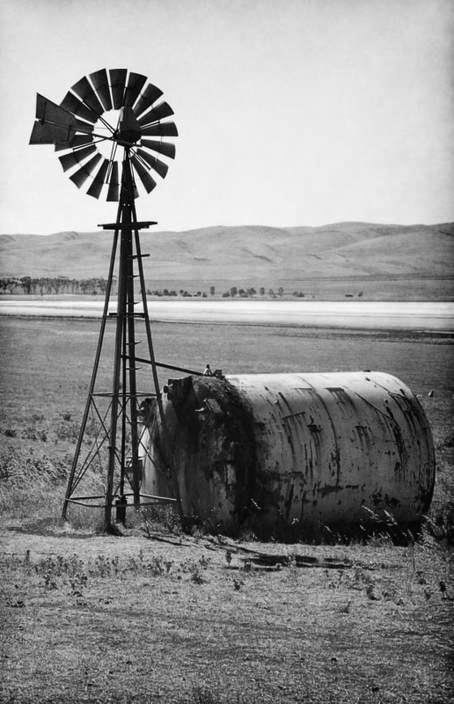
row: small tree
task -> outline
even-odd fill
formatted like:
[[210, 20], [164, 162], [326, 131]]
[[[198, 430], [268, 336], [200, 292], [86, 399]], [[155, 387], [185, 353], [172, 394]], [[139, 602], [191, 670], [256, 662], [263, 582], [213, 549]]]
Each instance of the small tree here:
[[210, 286], [210, 295], [213, 296], [215, 295], [215, 286], [211, 285], [213, 286]]
[[29, 295], [31, 291], [31, 277], [27, 276], [25, 276], [21, 278], [21, 282], [23, 290], [25, 294]]

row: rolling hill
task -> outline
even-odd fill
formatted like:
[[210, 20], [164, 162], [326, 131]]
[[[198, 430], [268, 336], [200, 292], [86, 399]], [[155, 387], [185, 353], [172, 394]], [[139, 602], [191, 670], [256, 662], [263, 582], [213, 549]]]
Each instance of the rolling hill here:
[[[227, 287], [231, 285], [295, 288], [306, 287], [308, 281], [316, 282], [314, 286], [329, 288], [340, 282], [344, 288], [348, 283], [379, 282], [391, 282], [405, 289], [418, 287], [450, 290], [452, 285], [454, 253], [454, 224], [400, 226], [353, 222], [344, 222], [318, 227], [298, 227], [280, 228], [261, 226], [217, 226], [178, 232], [142, 232], [142, 250], [153, 255], [146, 260], [146, 277], [157, 285], [173, 288], [205, 286]], [[63, 232], [46, 236], [28, 235], [0, 235], [0, 277], [12, 276], [87, 278], [106, 276], [113, 233], [100, 231], [91, 233]]]

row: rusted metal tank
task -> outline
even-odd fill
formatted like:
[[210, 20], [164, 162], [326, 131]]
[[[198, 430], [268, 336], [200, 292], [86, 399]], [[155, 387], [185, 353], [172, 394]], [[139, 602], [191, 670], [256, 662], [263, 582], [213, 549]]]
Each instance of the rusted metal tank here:
[[347, 530], [355, 529], [388, 512], [399, 525], [415, 526], [429, 507], [434, 486], [435, 466], [433, 443], [429, 425], [419, 401], [399, 379], [381, 372], [352, 372], [348, 373], [302, 373], [229, 376], [225, 379], [192, 376], [170, 381], [164, 392], [165, 429], [156, 415], [144, 438], [144, 490], [151, 494], [176, 496], [168, 466], [173, 466], [184, 514], [208, 524], [210, 528], [234, 534], [247, 525], [260, 537], [293, 535], [316, 536], [325, 527]]

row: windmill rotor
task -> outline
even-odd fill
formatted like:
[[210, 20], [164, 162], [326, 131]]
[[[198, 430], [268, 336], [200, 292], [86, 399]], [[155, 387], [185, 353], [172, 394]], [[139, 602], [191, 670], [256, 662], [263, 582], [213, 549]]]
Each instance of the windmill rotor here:
[[[127, 158], [134, 183], [134, 197], [138, 196], [137, 182], [149, 194], [156, 186], [155, 174], [164, 179], [170, 166], [165, 159], [175, 159], [175, 144], [167, 139], [179, 136], [174, 122], [169, 119], [174, 113], [170, 105], [162, 98], [163, 92], [143, 75], [124, 69], [108, 69], [103, 68], [83, 77], [72, 86], [59, 105], [41, 95], [37, 94], [36, 117], [29, 144], [52, 144], [56, 152], [64, 152], [58, 158], [64, 171], [78, 188], [85, 188], [87, 194], [98, 199], [104, 197], [109, 201], [119, 201], [121, 197], [121, 181], [118, 164]], [[106, 154], [99, 148], [103, 143], [107, 148]], [[112, 124], [112, 110], [117, 112], [113, 115], [116, 125]]]

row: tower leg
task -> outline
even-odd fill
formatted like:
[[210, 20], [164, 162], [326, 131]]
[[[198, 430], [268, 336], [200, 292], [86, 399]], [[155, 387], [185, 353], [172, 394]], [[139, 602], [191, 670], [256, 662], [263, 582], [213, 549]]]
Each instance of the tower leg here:
[[[159, 415], [161, 420], [161, 426], [165, 435], [165, 443], [168, 452], [172, 452], [170, 444], [168, 440], [167, 425], [162, 403], [162, 397], [158, 379], [156, 362], [154, 352], [146, 293], [146, 287], [144, 277], [139, 234], [138, 229], [135, 232], [135, 242], [138, 264], [138, 269], [140, 281], [140, 286], [148, 348], [152, 370], [153, 380], [155, 391]], [[175, 463], [172, 455], [168, 460], [170, 472], [172, 477], [179, 515], [183, 518], [183, 512], [180, 492], [177, 477], [175, 473]], [[134, 213], [134, 218], [136, 221], [135, 208], [133, 205]]]
[[93, 368], [89, 388], [88, 394], [77, 442], [67, 486], [62, 513], [62, 519], [66, 521], [69, 500], [75, 487], [74, 481], [87, 422], [88, 418], [97, 376], [103, 344], [106, 325], [108, 314], [108, 309], [111, 293], [114, 267], [116, 258], [118, 238], [118, 230], [115, 230], [112, 246], [108, 276], [102, 318]]
[[[137, 391], [135, 359], [135, 328], [133, 255], [132, 238], [132, 221], [135, 217], [134, 202], [134, 186], [127, 153], [123, 165], [119, 216], [122, 222], [118, 224], [121, 231], [121, 245], [118, 280], [117, 313], [117, 322], [115, 342], [109, 453], [104, 520], [104, 529], [109, 532], [112, 528], [112, 512], [114, 481], [116, 462], [120, 459], [120, 472], [121, 500], [124, 496], [124, 481], [127, 461], [125, 455], [126, 417], [129, 409], [129, 425], [131, 436], [131, 465], [133, 476], [133, 486], [134, 504], [137, 508], [140, 504], [140, 489], [138, 471]], [[118, 457], [117, 438], [117, 428], [119, 411], [122, 414], [122, 432], [120, 458]], [[128, 351], [128, 360], [125, 354], [126, 347]], [[126, 388], [126, 379], [129, 383], [129, 389]], [[122, 389], [120, 382], [121, 377], [123, 381]], [[126, 372], [129, 363], [129, 373]], [[121, 406], [119, 410], [121, 395]]]
[[[106, 531], [111, 530], [114, 475], [118, 450], [117, 445], [117, 428], [120, 400], [120, 387], [123, 335], [125, 323], [126, 294], [125, 279], [125, 266], [126, 252], [125, 231], [121, 230], [121, 239], [118, 282], [116, 324], [112, 389], [112, 394], [109, 445], [109, 453], [106, 488], [104, 519], [104, 527]], [[123, 410], [126, 391], [123, 387]]]
[[[129, 367], [129, 410], [131, 426], [131, 458], [132, 484], [134, 500], [134, 505], [137, 509], [140, 504], [140, 486], [139, 465], [138, 446], [139, 442], [138, 437], [137, 394], [135, 350], [136, 345], [135, 330], [135, 312], [134, 289], [132, 232], [131, 228], [128, 232], [127, 284], [127, 313], [128, 335], [127, 343], [128, 347]], [[124, 362], [126, 365], [127, 361], [125, 358]]]

